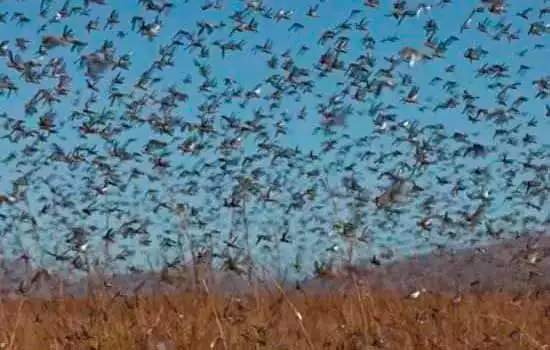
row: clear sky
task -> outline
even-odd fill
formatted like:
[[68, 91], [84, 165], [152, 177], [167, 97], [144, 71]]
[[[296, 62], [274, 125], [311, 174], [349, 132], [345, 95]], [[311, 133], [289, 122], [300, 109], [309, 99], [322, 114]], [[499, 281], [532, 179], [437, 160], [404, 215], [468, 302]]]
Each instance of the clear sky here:
[[[539, 144], [549, 145], [546, 133], [549, 118], [545, 116], [545, 100], [535, 98], [536, 91], [531, 82], [548, 74], [547, 64], [548, 48], [533, 49], [536, 44], [549, 45], [548, 35], [526, 35], [530, 24], [538, 20], [538, 10], [546, 6], [543, 0], [526, 2], [511, 1], [507, 13], [499, 17], [485, 13], [477, 15], [468, 30], [460, 34], [460, 28], [478, 1], [462, 0], [442, 7], [434, 5], [430, 11], [405, 20], [398, 26], [395, 19], [388, 17], [392, 6], [390, 1], [383, 1], [379, 9], [373, 9], [353, 0], [323, 1], [319, 3], [318, 18], [307, 17], [306, 12], [318, 2], [280, 0], [263, 2], [263, 6], [294, 11], [292, 19], [277, 21], [254, 14], [258, 24], [258, 33], [235, 33], [231, 39], [245, 41], [243, 52], [229, 52], [223, 59], [218, 48], [210, 44], [210, 58], [200, 60], [209, 65], [221, 91], [224, 78], [234, 79], [246, 92], [262, 82], [262, 98], [273, 91], [264, 81], [274, 72], [267, 67], [268, 55], [252, 52], [252, 48], [270, 39], [273, 43], [272, 51], [279, 55], [289, 49], [297, 66], [312, 69], [328, 46], [317, 44], [320, 34], [344, 22], [356, 8], [361, 11], [349, 19], [350, 23], [366, 20], [368, 30], [376, 41], [375, 49], [368, 51], [377, 59], [377, 68], [389, 66], [383, 59], [397, 54], [402, 47], [410, 46], [427, 53], [423, 25], [432, 17], [439, 27], [437, 37], [442, 40], [454, 35], [460, 40], [448, 47], [445, 58], [417, 64], [413, 67], [399, 66], [398, 73], [411, 75], [415, 85], [420, 86], [420, 99], [432, 106], [447, 99], [441, 86], [428, 84], [436, 76], [456, 82], [459, 94], [465, 89], [479, 97], [478, 105], [495, 109], [494, 92], [488, 92], [489, 79], [475, 78], [476, 70], [484, 63], [509, 65], [511, 77], [505, 82], [522, 82], [521, 86], [510, 94], [510, 101], [522, 95], [530, 99], [521, 108], [523, 123], [534, 117], [539, 122], [538, 127], [527, 130], [538, 137]], [[32, 40], [26, 52], [18, 52], [24, 60], [40, 57], [36, 53], [43, 34], [61, 35], [65, 25], [72, 29], [76, 37], [88, 43], [81, 54], [88, 54], [99, 48], [105, 40], [113, 40], [118, 55], [131, 54], [131, 68], [124, 73], [126, 82], [121, 89], [126, 92], [134, 91], [134, 83], [158, 56], [160, 46], [167, 45], [178, 30], [197, 31], [197, 21], [224, 22], [227, 26], [205, 39], [209, 43], [228, 40], [228, 34], [235, 25], [228, 17], [245, 6], [245, 1], [223, 1], [223, 9], [203, 11], [201, 1], [174, 1], [176, 7], [167, 15], [161, 16], [162, 24], [160, 35], [150, 42], [130, 28], [133, 16], [143, 16], [146, 22], [151, 22], [156, 14], [144, 10], [136, 1], [109, 1], [106, 6], [92, 5], [88, 17], [77, 15], [49, 25], [44, 33], [37, 34], [37, 29], [60, 9], [64, 1], [53, 1], [48, 19], [39, 17], [38, 0], [2, 2], [0, 12], [22, 13], [31, 19], [30, 23], [18, 26], [11, 22], [1, 24], [0, 40], [9, 40], [11, 50], [17, 37]], [[432, 112], [432, 107], [421, 113], [416, 106], [406, 105], [399, 101], [401, 95], [397, 92], [384, 94], [376, 102], [371, 96], [364, 102], [352, 102], [354, 112], [347, 117], [347, 126], [336, 130], [336, 138], [347, 132], [353, 139], [372, 134], [375, 127], [367, 113], [372, 104], [381, 102], [397, 106], [398, 120], [418, 121], [422, 124], [443, 123], [447, 133], [460, 132], [472, 135], [479, 131], [478, 142], [505, 148], [493, 140], [494, 124], [486, 122], [471, 124], [462, 113], [463, 105], [454, 110]], [[317, 103], [326, 103], [331, 95], [339, 93], [343, 88], [338, 82], [346, 81], [342, 73], [335, 73], [326, 78], [315, 80], [314, 94], [303, 95], [298, 103], [289, 95], [274, 119], [267, 122], [274, 124], [284, 110], [294, 117], [287, 124], [288, 134], [278, 138], [281, 145], [319, 152], [325, 139], [322, 133], [312, 134], [322, 118], [316, 111]], [[56, 143], [68, 152], [82, 142], [103, 147], [99, 139], [92, 137], [85, 141], [79, 139], [77, 122], [70, 119], [77, 90], [81, 90], [80, 109], [89, 96], [83, 71], [76, 63], [80, 54], [64, 48], [55, 48], [40, 62], [46, 62], [52, 57], [62, 57], [73, 80], [70, 96], [54, 106], [60, 124], [64, 124], [58, 135], [48, 138], [48, 144]], [[177, 107], [177, 114], [192, 122], [197, 121], [198, 107], [206, 100], [197, 88], [202, 81], [192, 60], [198, 55], [177, 47], [173, 66], [155, 74], [163, 79], [153, 88], [161, 97], [172, 84], [189, 95], [189, 100]], [[413, 220], [404, 217], [405, 227], [402, 232], [387, 232], [377, 228], [375, 244], [360, 248], [366, 252], [376, 251], [383, 246], [389, 246], [404, 255], [428, 247], [418, 235]], [[40, 87], [51, 87], [51, 79], [39, 85], [24, 83], [15, 71], [2, 68], [2, 74], [6, 74], [20, 86], [18, 93], [9, 97], [0, 97], [0, 110], [13, 118], [24, 120], [30, 126], [36, 125], [37, 116], [25, 116], [24, 105]], [[293, 257], [297, 251], [307, 251], [305, 259], [309, 261], [337, 241], [330, 237], [321, 238], [303, 233], [302, 243], [289, 245], [283, 254], [286, 258]], [[153, 203], [149, 203], [142, 197], [129, 205], [133, 214], [140, 217], [151, 216], [154, 247], [159, 243], [162, 230], [175, 221], [160, 214], [152, 214]], [[476, 24], [486, 18], [491, 21], [489, 27], [499, 23], [512, 25], [510, 32], [518, 30], [520, 39], [512, 42], [494, 40], [476, 30]], [[235, 102], [222, 105], [216, 116], [235, 114], [243, 121], [252, 118], [255, 109], [260, 107], [267, 111], [270, 105], [259, 99], [242, 108]], [[85, 167], [70, 173], [60, 168], [47, 167], [40, 170], [42, 177], [52, 173], [62, 176], [58, 186], [64, 187], [70, 182], [75, 181], [75, 193], [82, 192], [80, 178], [90, 171]], [[153, 135], [148, 127], [136, 127], [119, 135], [121, 145], [127, 138], [138, 139], [129, 149], [139, 152]], [[63, 230], [56, 223], [49, 227], [41, 217], [40, 246], [51, 248], [62, 239]], [[167, 200], [179, 196], [166, 189], [172, 184], [186, 180], [169, 177], [161, 181], [136, 181], [140, 191], [165, 186], [159, 196]], [[28, 169], [11, 163], [0, 169], [0, 191], [10, 192], [13, 180]], [[350, 38], [348, 51], [344, 56], [349, 63], [367, 52], [360, 42], [364, 33], [355, 30], [344, 33]], [[96, 109], [109, 108], [108, 95], [109, 83], [116, 72], [107, 72], [99, 84], [99, 102]], [[11, 246], [20, 238], [24, 247], [38, 255], [37, 243], [11, 232], [3, 237], [5, 246]], [[465, 49], [479, 46], [488, 51], [488, 55], [481, 61], [470, 63], [464, 56]], [[174, 166], [191, 169], [198, 159], [177, 152], [171, 157]], [[185, 196], [182, 201], [203, 208], [213, 193], [200, 192], [197, 196]], [[105, 20], [113, 9], [119, 11], [121, 24], [114, 30], [102, 30]], [[3, 138], [0, 142], [3, 156], [22, 149], [28, 142], [13, 143]], [[226, 234], [230, 220], [228, 212], [217, 211], [215, 226]], [[386, 151], [392, 148], [392, 139], [381, 137], [374, 152]], [[362, 184], [376, 193], [377, 179], [370, 174], [361, 179]], [[277, 223], [283, 221], [278, 212], [260, 212], [259, 219], [270, 219]], [[85, 28], [88, 21], [100, 18], [100, 30], [88, 33]], [[516, 15], [527, 3], [534, 8], [527, 20]], [[347, 161], [359, 163], [358, 172], [366, 165], [355, 157], [357, 152], [348, 152]], [[253, 140], [246, 140], [245, 153], [251, 154], [257, 151]], [[331, 213], [330, 201], [320, 199], [321, 212]], [[221, 184], [227, 195], [235, 181], [226, 178]], [[309, 113], [305, 121], [295, 118], [303, 106]], [[513, 155], [534, 146], [523, 146], [509, 147]], [[294, 21], [303, 24], [304, 28], [297, 31], [288, 31]], [[93, 215], [96, 225], [104, 225], [105, 215]], [[292, 221], [311, 214], [306, 212], [289, 214]], [[264, 170], [278, 176], [276, 167], [265, 163]], [[435, 177], [433, 173], [420, 180], [425, 184], [433, 183]], [[530, 68], [524, 75], [515, 75], [521, 64]], [[494, 181], [492, 191], [498, 196], [502, 183]], [[46, 192], [41, 186], [31, 193], [37, 198]], [[295, 178], [292, 182], [307, 188], [307, 180]], [[329, 177], [330, 181], [339, 182], [342, 174], [337, 172]], [[75, 225], [86, 224], [77, 215], [71, 218]], [[213, 161], [216, 154], [206, 151], [206, 161]], [[408, 1], [408, 7], [415, 9], [421, 1]], [[505, 211], [511, 209], [508, 202], [496, 206]], [[116, 38], [117, 29], [128, 33], [124, 38]], [[135, 246], [135, 240], [129, 239], [121, 243], [131, 247]], [[123, 108], [115, 104], [112, 111], [119, 115]], [[310, 49], [304, 54], [296, 54], [304, 45]], [[190, 74], [193, 82], [185, 85], [183, 79]], [[449, 65], [455, 65], [454, 73], [444, 72]], [[479, 162], [488, 164], [496, 158], [490, 157]], [[327, 155], [320, 163], [328, 164], [331, 158]], [[394, 42], [382, 40], [393, 36], [399, 39]], [[259, 231], [267, 226], [251, 224]], [[170, 149], [176, 149], [181, 140], [174, 142]], [[146, 171], [151, 166], [135, 163]], [[176, 135], [185, 139], [188, 135], [183, 132]], [[80, 5], [80, 1], [70, 1], [72, 6]], [[548, 14], [539, 20], [548, 23]], [[75, 195], [72, 199], [79, 203], [82, 199]], [[138, 261], [144, 262], [143, 255], [138, 254]], [[154, 136], [169, 142], [171, 138]], [[96, 237], [95, 249], [101, 249]], [[151, 252], [157, 248], [139, 248]], [[203, 235], [203, 231], [195, 230], [197, 236]], [[299, 228], [293, 235], [301, 236]], [[375, 211], [371, 206], [362, 210]], [[221, 236], [216, 243], [223, 245]], [[522, 57], [517, 54], [527, 49]], [[207, 174], [200, 174], [203, 181]]]

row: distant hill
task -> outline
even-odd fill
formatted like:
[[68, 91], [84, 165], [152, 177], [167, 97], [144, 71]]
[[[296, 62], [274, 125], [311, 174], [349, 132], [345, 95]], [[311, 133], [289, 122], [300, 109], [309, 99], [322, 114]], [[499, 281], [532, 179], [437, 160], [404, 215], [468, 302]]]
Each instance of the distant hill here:
[[[445, 292], [492, 291], [523, 292], [550, 289], [550, 237], [544, 236], [535, 236], [509, 240], [474, 249], [465, 249], [457, 251], [453, 254], [449, 253], [438, 254], [434, 253], [412, 257], [379, 266], [364, 266], [354, 267], [353, 270], [358, 278], [366, 282], [373, 288], [392, 289], [404, 292], [422, 288], [436, 292]], [[310, 281], [305, 285], [310, 288], [315, 288], [321, 286], [330, 287], [340, 286], [344, 281], [337, 277], [324, 283], [317, 281]]]

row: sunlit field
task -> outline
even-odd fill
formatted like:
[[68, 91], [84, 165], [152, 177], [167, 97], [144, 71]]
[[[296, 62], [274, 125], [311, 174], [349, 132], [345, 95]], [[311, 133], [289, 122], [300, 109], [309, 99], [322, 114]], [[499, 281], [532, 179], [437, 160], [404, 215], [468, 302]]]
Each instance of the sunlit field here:
[[351, 283], [350, 287], [337, 291], [327, 292], [268, 290], [259, 285], [248, 293], [226, 296], [210, 293], [204, 288], [193, 293], [170, 294], [150, 296], [116, 296], [100, 294], [83, 299], [59, 298], [52, 300], [22, 299], [3, 303], [0, 311], [1, 347], [14, 349], [288, 349], [544, 349], [550, 341], [550, 295], [516, 297], [503, 293], [488, 293], [451, 296], [423, 294], [415, 298]]

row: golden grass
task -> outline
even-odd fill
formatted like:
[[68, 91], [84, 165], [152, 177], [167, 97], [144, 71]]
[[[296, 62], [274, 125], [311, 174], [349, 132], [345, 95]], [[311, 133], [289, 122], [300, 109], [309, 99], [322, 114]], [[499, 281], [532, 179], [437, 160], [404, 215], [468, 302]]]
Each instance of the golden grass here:
[[427, 293], [416, 299], [408, 299], [401, 295], [385, 291], [370, 291], [356, 284], [344, 291], [284, 291], [279, 287], [268, 290], [257, 289], [249, 294], [229, 295], [213, 294], [203, 283], [201, 291], [168, 295], [115, 297], [103, 294], [82, 299], [62, 298], [42, 300], [28, 298], [1, 302], [0, 307], [0, 348], [13, 349], [297, 349], [545, 349], [550, 343], [550, 294], [537, 297], [515, 298], [504, 293], [492, 293], [464, 295], [461, 299]]

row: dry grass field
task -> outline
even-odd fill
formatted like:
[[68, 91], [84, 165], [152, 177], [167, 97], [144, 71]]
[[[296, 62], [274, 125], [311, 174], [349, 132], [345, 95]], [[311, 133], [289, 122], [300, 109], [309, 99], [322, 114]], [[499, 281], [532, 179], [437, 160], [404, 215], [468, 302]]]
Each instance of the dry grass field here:
[[99, 295], [82, 299], [61, 298], [52, 300], [24, 299], [1, 303], [0, 308], [0, 347], [6, 349], [261, 349], [545, 349], [550, 343], [550, 295], [515, 297], [507, 294], [489, 293], [464, 295], [460, 298], [426, 293], [415, 299], [395, 293], [369, 290], [357, 283], [354, 287], [339, 291], [317, 292], [270, 290], [258, 290], [249, 294], [218, 296], [203, 291], [170, 295], [118, 297]]
[[[40, 298], [37, 290], [12, 298], [3, 298], [0, 304], [0, 349], [290, 349], [550, 349], [550, 291], [545, 256], [535, 264], [522, 263], [526, 243], [534, 250], [532, 241], [514, 240], [479, 251], [463, 251], [451, 256], [427, 255], [371, 269], [356, 269], [351, 273], [335, 273], [322, 280], [304, 282], [299, 289], [292, 285], [284, 287], [275, 282], [258, 282], [247, 288], [242, 280], [236, 289], [231, 279], [216, 283], [200, 280], [194, 292], [167, 288], [157, 289], [162, 285], [154, 275], [145, 276], [150, 287], [129, 276], [100, 288], [92, 288], [92, 292], [83, 297], [82, 288], [72, 296]], [[537, 241], [536, 250], [550, 245], [550, 238]], [[147, 289], [136, 294], [136, 285]], [[42, 290], [48, 281], [42, 281]]]

